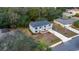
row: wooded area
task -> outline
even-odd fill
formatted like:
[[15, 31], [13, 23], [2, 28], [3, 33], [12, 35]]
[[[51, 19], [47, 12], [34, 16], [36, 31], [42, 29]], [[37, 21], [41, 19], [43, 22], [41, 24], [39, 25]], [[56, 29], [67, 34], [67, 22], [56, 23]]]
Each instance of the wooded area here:
[[13, 8], [9, 7], [6, 7], [2, 8], [1, 6], [0, 11], [0, 28], [11, 28], [24, 27], [28, 27], [29, 22], [33, 21], [37, 21], [38, 18], [46, 18], [50, 21], [54, 21], [53, 20], [62, 16], [63, 10], [64, 12], [66, 8], [62, 7], [64, 8], [61, 8], [57, 7], [59, 8], [49, 7], [11, 7]]

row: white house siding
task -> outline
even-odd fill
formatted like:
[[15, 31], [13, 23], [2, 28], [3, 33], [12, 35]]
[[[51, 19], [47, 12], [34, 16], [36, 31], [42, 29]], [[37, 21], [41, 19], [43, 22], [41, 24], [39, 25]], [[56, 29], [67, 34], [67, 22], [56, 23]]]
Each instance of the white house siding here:
[[40, 27], [42, 28], [38, 27], [39, 32], [42, 31], [44, 31], [44, 26], [42, 26]]
[[[39, 28], [38, 26], [36, 30], [34, 26], [34, 32], [37, 33], [39, 33]], [[38, 32], [36, 32], [36, 31], [37, 31]]]
[[63, 13], [63, 16], [72, 16], [76, 14], [77, 13], [79, 13], [79, 9], [67, 9], [69, 10], [65, 10], [67, 11]]
[[68, 13], [64, 12], [63, 14], [63, 18], [65, 16], [70, 17], [68, 16], [73, 16], [73, 14]]
[[[52, 29], [52, 25], [51, 23], [49, 27], [49, 23], [48, 25], [44, 25], [44, 26], [37, 27], [37, 30], [36, 28], [31, 26], [32, 25], [29, 25], [30, 29], [33, 33], [38, 33], [49, 29]], [[41, 28], [40, 29], [40, 27], [41, 27]], [[36, 32], [36, 31], [37, 31], [38, 32]]]
[[36, 30], [34, 27], [35, 31], [39, 31], [34, 33], [38, 33], [44, 31], [44, 29], [47, 29], [43, 26], [40, 27], [42, 28], [38, 27], [37, 28]]
[[29, 29], [34, 33], [35, 33], [35, 29], [30, 25], [29, 24]]
[[66, 12], [71, 13], [73, 14], [71, 15], [75, 15], [77, 12], [74, 10], [69, 10]]
[[74, 14], [79, 13], [79, 9], [71, 9], [73, 10], [68, 10], [68, 12], [72, 12], [73, 15], [76, 15]]

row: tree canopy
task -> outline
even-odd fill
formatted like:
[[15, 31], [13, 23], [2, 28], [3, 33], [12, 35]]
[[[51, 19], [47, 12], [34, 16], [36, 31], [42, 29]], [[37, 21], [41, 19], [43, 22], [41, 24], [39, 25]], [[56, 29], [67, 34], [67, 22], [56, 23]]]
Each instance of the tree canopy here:
[[8, 7], [6, 8], [5, 6], [4, 8], [0, 8], [0, 28], [3, 27], [9, 27], [7, 26], [14, 28], [21, 27], [25, 27], [29, 25], [29, 22], [33, 21], [37, 21], [37, 18], [46, 18], [50, 21], [52, 21], [57, 18], [62, 17], [62, 14], [65, 10], [65, 8], [61, 8], [47, 7], [14, 7], [10, 8], [12, 7]]

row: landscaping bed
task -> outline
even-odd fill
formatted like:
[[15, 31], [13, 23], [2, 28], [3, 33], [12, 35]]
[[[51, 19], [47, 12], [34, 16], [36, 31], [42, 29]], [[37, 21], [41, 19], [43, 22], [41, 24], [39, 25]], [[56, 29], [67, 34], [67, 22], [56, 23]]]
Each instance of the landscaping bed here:
[[33, 36], [34, 39], [39, 42], [42, 42], [49, 46], [61, 41], [60, 39], [53, 34], [52, 34], [48, 32], [46, 33], [34, 35]]
[[75, 36], [73, 35], [77, 35], [77, 34], [61, 26], [60, 24], [54, 23], [53, 25], [53, 29], [56, 31], [69, 38], [70, 37]]

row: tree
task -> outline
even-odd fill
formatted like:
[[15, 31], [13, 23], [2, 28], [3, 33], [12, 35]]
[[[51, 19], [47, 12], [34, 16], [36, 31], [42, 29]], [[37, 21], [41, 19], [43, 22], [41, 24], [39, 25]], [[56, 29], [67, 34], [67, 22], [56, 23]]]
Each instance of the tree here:
[[[38, 44], [38, 43], [35, 42], [34, 39], [33, 39], [30, 37], [25, 36], [24, 33], [23, 33], [19, 31], [15, 31], [14, 33], [11, 34], [13, 35], [9, 34], [4, 34], [6, 35], [1, 38], [0, 39], [0, 50], [5, 50], [14, 51], [12, 50], [17, 51], [23, 51], [26, 50], [24, 51], [30, 50], [28, 51], [40, 50], [37, 48]], [[5, 38], [6, 38], [6, 39], [5, 40]]]
[[18, 27], [28, 27], [30, 22], [30, 20], [28, 16], [24, 15], [19, 17], [21, 18], [16, 21], [18, 21], [17, 26]]
[[35, 18], [36, 20], [39, 16], [39, 9], [37, 8], [29, 8], [28, 13], [27, 11], [27, 15], [30, 17], [28, 18], [32, 20], [30, 21], [35, 21]]
[[10, 27], [10, 23], [7, 15], [8, 14], [2, 13], [0, 15], [0, 28], [6, 28]]
[[49, 21], [53, 21], [55, 19], [62, 17], [62, 13], [65, 11], [64, 8], [56, 8], [58, 7], [54, 8], [55, 7], [51, 8], [52, 7], [48, 8], [47, 9], [47, 16], [46, 14], [45, 18], [48, 18]]
[[16, 28], [16, 24], [19, 22], [16, 20], [20, 19], [20, 17], [17, 13], [9, 12], [8, 14], [10, 22], [12, 28]]
[[[33, 7], [33, 8], [31, 7], [31, 8], [25, 8], [25, 7], [13, 7], [11, 8], [11, 7], [10, 8], [8, 7], [7, 8], [0, 8], [0, 12], [1, 14], [0, 14], [0, 18], [5, 19], [5, 20], [0, 20], [1, 21], [1, 25], [0, 26], [3, 27], [3, 26], [5, 27], [9, 25], [11, 28], [17, 28], [17, 27], [26, 27], [27, 26], [28, 27], [28, 25], [31, 21], [37, 21], [38, 18], [44, 18], [44, 19], [46, 18], [46, 19], [48, 19], [49, 21], [53, 21], [55, 19], [62, 17], [62, 14], [65, 11], [66, 8], [56, 7], [55, 9], [54, 7]], [[3, 14], [5, 15], [3, 16]], [[2, 17], [3, 17], [3, 18]], [[5, 22], [4, 21], [5, 21]], [[8, 22], [7, 22], [8, 21]], [[3, 23], [4, 22], [4, 23]]]

